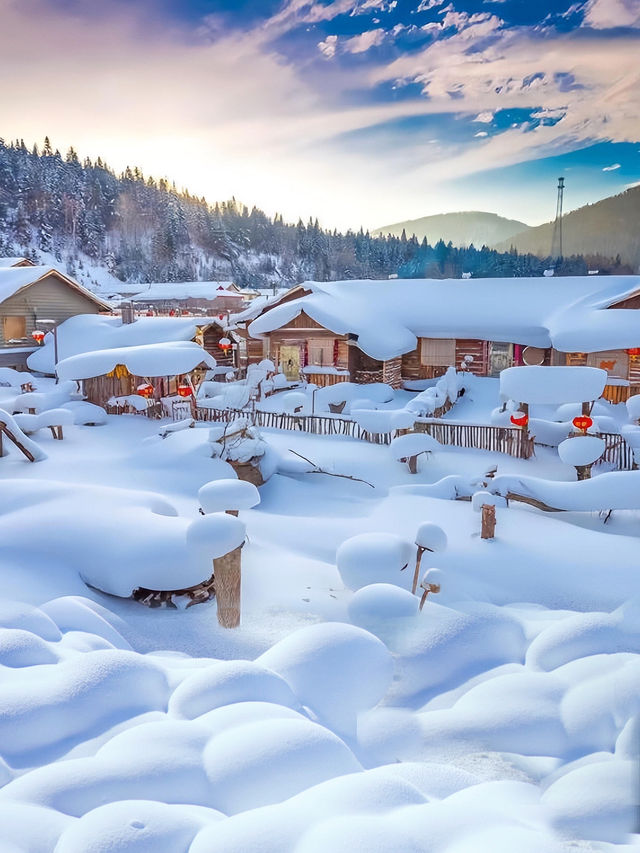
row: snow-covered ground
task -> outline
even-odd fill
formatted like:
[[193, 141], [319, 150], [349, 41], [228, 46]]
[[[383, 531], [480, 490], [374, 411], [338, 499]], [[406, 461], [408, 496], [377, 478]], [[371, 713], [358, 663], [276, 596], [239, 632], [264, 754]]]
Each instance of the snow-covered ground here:
[[[199, 515], [198, 488], [212, 480], [233, 475], [227, 463], [212, 457], [207, 426], [159, 436], [160, 423], [126, 415], [108, 417], [105, 426], [65, 426], [65, 440], [55, 442], [46, 428], [33, 435], [48, 457], [32, 465], [14, 451], [0, 461], [0, 849], [4, 853], [390, 853], [545, 853], [637, 850], [638, 752], [640, 737], [640, 582], [638, 559], [640, 511], [617, 510], [607, 522], [596, 512], [546, 515], [524, 505], [498, 506], [495, 541], [480, 539], [480, 518], [470, 503], [438, 499], [421, 487], [453, 474], [474, 480], [497, 464], [498, 474], [575, 481], [575, 471], [547, 447], [526, 461], [479, 451], [443, 448], [419, 459], [419, 474], [411, 475], [389, 448], [348, 439], [263, 430], [282, 468], [261, 487], [261, 504], [239, 514], [248, 531], [243, 551], [242, 628], [230, 631], [217, 626], [215, 601], [185, 610], [151, 609], [89, 589], [81, 579], [111, 564], [122, 576], [161, 561]], [[423, 522], [438, 524], [447, 536], [446, 549], [422, 555], [422, 570], [441, 569], [441, 591], [418, 610], [419, 597], [411, 595], [416, 533]], [[489, 380], [456, 404], [455, 418], [485, 417], [496, 404], [497, 384]], [[341, 556], [347, 589], [335, 559], [342, 542], [364, 533], [362, 563]], [[368, 482], [316, 473], [297, 473], [293, 450], [325, 470]]]

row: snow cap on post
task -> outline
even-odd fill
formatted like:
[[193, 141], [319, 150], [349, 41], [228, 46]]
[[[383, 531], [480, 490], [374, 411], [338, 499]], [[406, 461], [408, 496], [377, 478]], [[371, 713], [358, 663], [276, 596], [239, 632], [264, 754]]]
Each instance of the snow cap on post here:
[[606, 445], [605, 440], [597, 436], [589, 435], [573, 436], [565, 440], [558, 446], [558, 452], [561, 460], [566, 464], [574, 466], [581, 466], [590, 465], [600, 458], [605, 449]]
[[201, 506], [205, 513], [212, 513], [250, 509], [260, 503], [260, 493], [254, 484], [243, 480], [229, 478], [216, 480], [207, 483], [199, 489], [198, 496]]
[[216, 559], [229, 553], [242, 545], [245, 539], [246, 529], [244, 524], [236, 517], [224, 514], [216, 514], [202, 517], [192, 522], [187, 529], [186, 536], [187, 545], [199, 553], [212, 559]]
[[400, 586], [408, 586], [411, 579], [400, 572], [410, 564], [414, 554], [414, 547], [407, 541], [393, 534], [372, 532], [357, 535], [348, 539], [338, 548], [336, 557], [338, 570], [346, 586], [354, 590], [373, 583], [395, 583]]
[[502, 507], [506, 506], [506, 500], [503, 496], [496, 495], [486, 491], [478, 491], [472, 497], [472, 509], [476, 512], [481, 512], [483, 505]]
[[434, 438], [426, 433], [412, 433], [395, 437], [390, 444], [390, 449], [395, 459], [400, 460], [413, 456], [439, 449], [442, 445]]
[[594, 401], [601, 397], [607, 380], [607, 372], [599, 368], [583, 366], [518, 366], [505, 369], [500, 374], [500, 395], [509, 399], [534, 404], [556, 404]]
[[447, 546], [447, 536], [443, 529], [437, 525], [429, 522], [425, 522], [420, 525], [416, 534], [415, 543], [418, 547], [434, 552], [440, 552], [445, 550]]
[[[429, 589], [436, 586], [440, 589], [442, 584], [443, 573], [440, 569], [434, 568], [430, 568], [423, 577], [420, 586], [424, 589]], [[435, 589], [430, 591], [436, 591]]]

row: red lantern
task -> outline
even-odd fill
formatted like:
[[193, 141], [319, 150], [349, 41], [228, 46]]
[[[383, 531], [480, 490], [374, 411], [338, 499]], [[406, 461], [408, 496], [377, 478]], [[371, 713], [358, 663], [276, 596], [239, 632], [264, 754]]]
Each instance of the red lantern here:
[[636, 348], [631, 348], [627, 349], [628, 356], [629, 355], [636, 356], [640, 355], [640, 347], [634, 347]]
[[222, 351], [226, 355], [230, 351], [232, 347], [232, 343], [228, 338], [224, 337], [218, 341], [218, 346]]
[[45, 336], [44, 332], [40, 330], [35, 330], [31, 333], [31, 337], [39, 344], [41, 344]]
[[574, 418], [572, 422], [576, 429], [580, 430], [586, 433], [587, 430], [593, 425], [593, 421], [591, 417], [585, 415], [581, 415]]
[[150, 383], [146, 383], [141, 385], [137, 389], [137, 394], [143, 397], [148, 399], [152, 397], [154, 392], [154, 387]]
[[523, 428], [527, 426], [529, 419], [527, 413], [517, 413], [510, 416], [510, 420], [513, 425]]
[[193, 394], [192, 389], [189, 385], [185, 384], [180, 384], [177, 388], [177, 392], [179, 396], [183, 398], [187, 398]]

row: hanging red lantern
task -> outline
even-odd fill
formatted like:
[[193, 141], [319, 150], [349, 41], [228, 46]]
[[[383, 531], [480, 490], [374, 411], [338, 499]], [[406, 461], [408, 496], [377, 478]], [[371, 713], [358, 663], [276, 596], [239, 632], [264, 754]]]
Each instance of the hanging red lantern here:
[[579, 430], [586, 433], [586, 432], [593, 424], [592, 418], [586, 415], [581, 415], [574, 418], [572, 422], [574, 426]]
[[184, 384], [179, 384], [177, 387], [177, 394], [182, 398], [187, 398], [191, 396], [193, 392], [191, 386]]
[[45, 332], [44, 332], [40, 330], [35, 330], [31, 333], [31, 337], [39, 344], [41, 344], [45, 336]]
[[633, 347], [635, 348], [631, 348], [627, 349], [628, 356], [629, 355], [636, 356], [640, 355], [640, 347]]
[[232, 342], [228, 338], [224, 337], [218, 341], [218, 347], [222, 350], [225, 355], [232, 349]]
[[523, 428], [527, 426], [529, 418], [527, 414], [519, 412], [511, 415], [510, 418], [511, 423], [519, 427]]
[[149, 383], [145, 383], [138, 386], [137, 390], [137, 394], [143, 397], [148, 399], [152, 397], [154, 392], [154, 387]]

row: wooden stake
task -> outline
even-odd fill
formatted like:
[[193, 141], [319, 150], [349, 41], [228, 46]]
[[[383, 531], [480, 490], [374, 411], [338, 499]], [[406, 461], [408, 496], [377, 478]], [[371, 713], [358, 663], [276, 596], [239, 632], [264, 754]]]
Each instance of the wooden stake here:
[[226, 628], [234, 628], [240, 624], [241, 604], [241, 546], [214, 561], [215, 589], [218, 621], [220, 625]]
[[418, 582], [420, 567], [422, 556], [427, 549], [421, 546], [418, 546], [416, 563], [413, 580], [412, 587], [412, 594], [416, 593]]
[[481, 539], [493, 539], [495, 534], [496, 519], [495, 506], [490, 504], [483, 504], [481, 511]]

